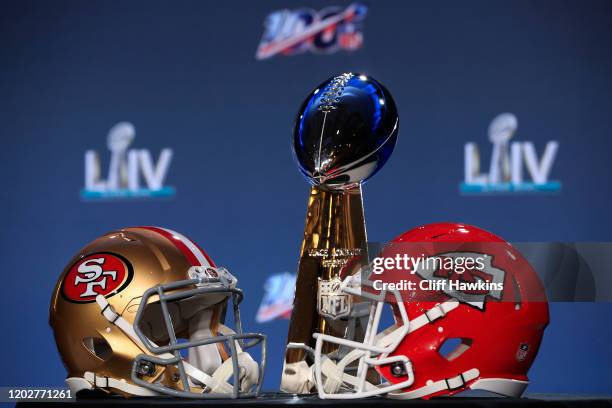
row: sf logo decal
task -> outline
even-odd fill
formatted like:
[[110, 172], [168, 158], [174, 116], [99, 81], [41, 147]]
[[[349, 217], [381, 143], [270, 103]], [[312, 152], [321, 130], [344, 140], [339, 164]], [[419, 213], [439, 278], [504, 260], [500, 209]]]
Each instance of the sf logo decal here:
[[100, 265], [103, 265], [106, 259], [105, 257], [90, 259], [80, 264], [77, 269], [78, 274], [75, 279], [75, 286], [85, 282], [86, 289], [87, 290], [78, 296], [81, 298], [98, 295], [92, 288], [99, 286], [104, 291], [107, 286], [107, 278], [109, 278], [113, 281], [117, 281], [117, 271], [114, 270], [110, 271], [104, 271]]
[[125, 288], [131, 279], [132, 275], [132, 267], [126, 259], [118, 255], [109, 253], [95, 253], [82, 258], [71, 266], [64, 279], [62, 285], [62, 293], [65, 298], [73, 302], [80, 303], [87, 303], [95, 301], [95, 297], [99, 294], [104, 296], [113, 295], [119, 292]]

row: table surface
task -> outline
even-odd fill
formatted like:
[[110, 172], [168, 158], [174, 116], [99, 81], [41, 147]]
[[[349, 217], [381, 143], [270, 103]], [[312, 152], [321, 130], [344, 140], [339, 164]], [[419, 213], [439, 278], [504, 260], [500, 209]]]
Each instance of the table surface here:
[[28, 401], [18, 402], [15, 406], [24, 408], [29, 407], [36, 408], [51, 407], [55, 408], [84, 406], [101, 408], [111, 406], [148, 407], [189, 406], [198, 405], [232, 407], [280, 406], [295, 405], [302, 407], [320, 407], [326, 405], [332, 405], [336, 408], [341, 407], [369, 406], [384, 407], [396, 407], [409, 404], [411, 408], [422, 407], [448, 407], [455, 408], [464, 406], [477, 407], [514, 407], [518, 406], [545, 407], [612, 407], [612, 396], [601, 396], [558, 394], [530, 394], [523, 398], [503, 398], [476, 396], [446, 397], [427, 400], [397, 400], [377, 397], [364, 399], [346, 400], [322, 400], [315, 396], [295, 396], [279, 393], [264, 393], [259, 398], [241, 399], [190, 399], [162, 398], [132, 398], [128, 399], [117, 397], [94, 398], [90, 396], [71, 401], [64, 401], [42, 402]]

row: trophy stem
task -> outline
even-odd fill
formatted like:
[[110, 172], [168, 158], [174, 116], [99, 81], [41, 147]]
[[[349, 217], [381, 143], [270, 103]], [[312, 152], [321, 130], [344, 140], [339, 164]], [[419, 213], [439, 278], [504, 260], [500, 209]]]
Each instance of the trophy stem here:
[[[315, 186], [310, 189], [303, 240], [301, 248], [293, 307], [288, 334], [288, 343], [297, 343], [314, 348], [313, 333], [322, 333], [340, 337], [346, 337], [348, 328], [347, 319], [342, 319], [350, 313], [351, 301], [346, 294], [334, 293], [329, 290], [328, 282], [339, 282], [347, 275], [340, 276], [341, 269], [350, 261], [361, 264], [355, 260], [367, 260], [367, 241], [363, 207], [361, 185], [341, 191], [328, 191]], [[287, 349], [285, 359], [286, 364], [302, 361], [307, 357], [303, 349]], [[363, 340], [363, 331], [360, 327], [357, 331], [350, 334], [355, 341]], [[335, 351], [333, 345], [326, 345], [323, 350], [326, 355]]]

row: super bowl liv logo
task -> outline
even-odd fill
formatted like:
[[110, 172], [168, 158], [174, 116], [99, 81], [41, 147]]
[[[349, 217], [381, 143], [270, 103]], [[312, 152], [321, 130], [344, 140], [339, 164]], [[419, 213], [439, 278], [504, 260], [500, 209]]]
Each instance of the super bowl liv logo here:
[[[539, 159], [533, 143], [528, 141], [523, 142], [517, 141], [509, 143], [518, 128], [518, 121], [515, 115], [508, 113], [503, 113], [493, 119], [488, 130], [488, 137], [492, 145], [492, 151], [490, 165], [487, 173], [481, 173], [481, 155], [477, 144], [472, 142], [466, 144], [464, 148], [464, 182], [460, 184], [460, 191], [464, 194], [482, 194], [520, 192], [556, 192], [561, 190], [561, 181], [549, 181], [549, 175], [553, 166], [559, 146], [558, 141], [548, 141]], [[525, 180], [524, 168], [527, 171], [530, 181]]]
[[148, 149], [128, 149], [134, 140], [136, 132], [134, 126], [128, 122], [119, 122], [109, 130], [107, 141], [107, 146], [111, 154], [106, 179], [103, 179], [103, 173], [100, 156], [97, 151], [89, 150], [85, 153], [85, 186], [81, 193], [81, 197], [86, 200], [108, 199], [117, 198], [168, 197], [175, 195], [175, 188], [163, 185], [174, 153], [170, 148], [162, 148], [156, 163]]
[[333, 53], [340, 49], [351, 51], [358, 49], [363, 45], [362, 23], [367, 13], [367, 7], [360, 3], [352, 3], [347, 7], [333, 6], [327, 7], [317, 12], [313, 9], [305, 8], [294, 10], [281, 10], [273, 12], [267, 16], [264, 24], [265, 30], [256, 53], [256, 59], [261, 60], [270, 58], [278, 54], [285, 55], [295, 55], [309, 51], [328, 54]]

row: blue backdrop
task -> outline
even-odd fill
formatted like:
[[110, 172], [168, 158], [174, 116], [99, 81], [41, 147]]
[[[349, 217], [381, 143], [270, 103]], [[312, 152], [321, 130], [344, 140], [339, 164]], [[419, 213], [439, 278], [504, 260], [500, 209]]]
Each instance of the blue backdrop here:
[[[196, 239], [217, 262], [235, 273], [247, 295], [243, 310], [246, 328], [269, 333], [271, 353], [265, 388], [278, 387], [287, 320], [258, 325], [253, 321], [267, 275], [296, 269], [305, 212], [308, 187], [293, 164], [289, 141], [295, 110], [313, 86], [332, 75], [345, 71], [365, 71], [384, 83], [393, 94], [401, 116], [400, 134], [395, 152], [383, 170], [363, 187], [369, 240], [385, 241], [414, 226], [435, 221], [460, 221], [481, 226], [513, 241], [610, 241], [612, 237], [610, 151], [612, 92], [612, 4], [608, 1], [515, 1], [450, 1], [372, 2], [363, 24], [363, 47], [353, 52], [277, 56], [261, 61], [254, 59], [266, 16], [272, 11], [307, 6], [319, 10], [330, 4], [317, 1], [218, 2], [160, 1], [28, 1], [2, 2], [0, 25], [2, 143], [0, 165], [5, 187], [0, 190], [3, 221], [0, 238], [3, 282], [0, 319], [2, 329], [0, 385], [62, 385], [65, 374], [47, 323], [50, 292], [64, 265], [80, 247], [102, 233], [123, 226], [152, 224], [169, 227]], [[555, 303], [540, 354], [531, 372], [531, 392], [608, 393], [612, 392], [610, 303]], [[563, 184], [559, 194], [478, 196], [462, 196], [457, 189], [463, 178], [463, 145], [470, 140], [479, 144], [486, 168], [491, 149], [485, 132], [491, 119], [501, 112], [512, 112], [520, 119], [516, 139], [533, 141], [540, 155], [547, 141], [556, 139], [561, 144], [550, 176]], [[78, 194], [84, 184], [83, 153], [91, 148], [100, 152], [104, 173], [108, 167], [107, 130], [121, 120], [133, 123], [137, 132], [133, 146], [149, 149], [156, 160], [162, 147], [175, 151], [165, 183], [177, 189], [175, 198], [83, 202]]]

